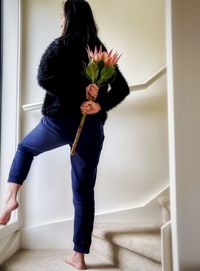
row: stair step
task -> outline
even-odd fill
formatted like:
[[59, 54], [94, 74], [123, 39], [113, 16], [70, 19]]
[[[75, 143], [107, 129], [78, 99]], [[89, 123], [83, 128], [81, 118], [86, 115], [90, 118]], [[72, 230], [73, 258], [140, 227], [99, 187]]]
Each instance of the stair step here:
[[[96, 223], [94, 227], [93, 234], [93, 251], [101, 255], [108, 260], [112, 261], [117, 265], [124, 267], [124, 263], [121, 266], [119, 261], [123, 261], [125, 264], [126, 270], [152, 270], [161, 270], [161, 247], [160, 226], [151, 225], [149, 224], [141, 226], [141, 225], [126, 224], [104, 223]], [[140, 269], [140, 267], [133, 269], [135, 261], [140, 262], [139, 267], [143, 262], [147, 267], [147, 269], [144, 266]], [[120, 260], [119, 253], [122, 253]], [[126, 263], [125, 257], [129, 263], [130, 264]], [[152, 264], [152, 269], [150, 267]]]
[[[67, 250], [25, 250], [21, 249], [6, 261], [0, 266], [0, 271], [58, 271], [72, 271], [77, 270], [70, 266], [63, 261], [70, 255], [71, 255], [71, 251]], [[119, 269], [110, 264], [109, 261], [104, 260], [92, 254], [88, 254], [85, 259], [89, 270], [94, 271], [100, 270], [109, 271], [120, 271], [123, 269]]]

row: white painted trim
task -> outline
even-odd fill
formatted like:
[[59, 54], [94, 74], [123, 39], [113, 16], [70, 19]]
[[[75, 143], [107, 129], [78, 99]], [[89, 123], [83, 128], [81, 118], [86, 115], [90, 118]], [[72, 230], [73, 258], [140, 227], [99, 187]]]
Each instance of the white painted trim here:
[[148, 87], [156, 81], [164, 74], [166, 73], [167, 69], [165, 65], [162, 67], [154, 73], [148, 78], [145, 81], [141, 82], [138, 83], [130, 86], [131, 91], [135, 91], [142, 90], [146, 89]]
[[[15, 131], [16, 136], [15, 147], [17, 151], [17, 146], [20, 141], [21, 137], [21, 118], [22, 114], [21, 97], [21, 91], [22, 85], [21, 81], [22, 69], [22, 0], [18, 0], [18, 24], [17, 28], [18, 32], [17, 39], [18, 37], [17, 44], [17, 50], [18, 54], [17, 57], [17, 80], [16, 84], [17, 86], [16, 105], [16, 133]], [[15, 211], [16, 213], [16, 220], [19, 226], [20, 224], [20, 208], [19, 208]], [[20, 191], [18, 194], [18, 201], [20, 205]], [[17, 227], [16, 230], [18, 229]]]
[[[164, 66], [162, 67], [148, 78], [148, 79], [144, 81], [130, 86], [130, 90], [133, 91], [143, 90], [150, 86], [152, 84], [156, 81], [164, 74], [165, 74], [167, 69], [166, 66]], [[42, 105], [43, 102], [35, 102], [37, 103], [25, 104], [27, 105], [22, 105], [23, 110], [26, 111], [32, 111], [41, 109]]]
[[169, 220], [166, 224], [161, 227], [161, 253], [162, 271], [172, 271], [172, 251], [171, 234], [171, 220]]
[[[16, 52], [17, 50], [16, 64], [15, 62], [16, 68], [16, 80], [15, 84], [16, 86], [15, 111], [15, 120], [13, 121], [15, 125], [15, 151], [17, 148], [17, 146], [20, 139], [21, 133], [21, 111], [22, 113], [21, 104], [21, 65], [22, 45], [22, 0], [18, 0], [17, 2], [18, 8], [17, 21], [16, 25], [17, 37], [17, 42], [16, 46], [17, 48]], [[19, 210], [15, 210], [14, 217], [10, 222], [9, 224], [4, 226], [0, 226], [0, 239], [5, 237], [8, 235], [10, 235], [16, 231], [20, 229], [20, 210], [18, 209]], [[18, 201], [20, 202], [20, 197], [18, 197]]]
[[[73, 218], [68, 218], [70, 219], [60, 220], [45, 221], [40, 224], [35, 223], [35, 225], [31, 224], [26, 226], [21, 229], [21, 248], [28, 249], [62, 249], [71, 248], [72, 244], [73, 228]], [[125, 209], [122, 211], [112, 213], [98, 214], [95, 215], [95, 224], [104, 223], [115, 223], [132, 224], [139, 225], [147, 224], [156, 225], [160, 228], [162, 224], [161, 213], [161, 209], [158, 203], [158, 198], [162, 195], [157, 195], [159, 196], [155, 198], [148, 204], [139, 208]]]
[[9, 258], [13, 255], [19, 250], [20, 238], [20, 231], [16, 231], [11, 234], [10, 234], [1, 240], [0, 253], [0, 266]]
[[[98, 216], [110, 215], [119, 213], [134, 210], [139, 209], [145, 207], [149, 204], [154, 200], [160, 196], [158, 195], [160, 195], [169, 188], [169, 185], [168, 185], [165, 187], [157, 193], [153, 195], [147, 200], [142, 204], [137, 206], [120, 209], [111, 210], [107, 210], [104, 212], [95, 213], [96, 218]], [[43, 226], [49, 226], [54, 224], [65, 223], [72, 222], [74, 218], [72, 217], [70, 217], [70, 218], [62, 220], [58, 220], [50, 221], [45, 223], [32, 225], [31, 227], [24, 227], [23, 230], [26, 230], [35, 228]]]
[[168, 184], [158, 192], [151, 195], [141, 204], [134, 206], [128, 206], [122, 209], [114, 209], [108, 210], [107, 208], [105, 212], [100, 212], [96, 215], [104, 215], [110, 213], [121, 212], [126, 210], [127, 211], [132, 209], [145, 207], [147, 205], [153, 200], [161, 194], [166, 190], [169, 188], [169, 184]]
[[22, 105], [23, 110], [26, 111], [33, 111], [41, 109], [42, 105], [42, 102], [36, 102], [38, 103], [33, 103], [25, 105]]
[[21, 226], [20, 227], [20, 223], [21, 222], [17, 221], [12, 223], [5, 225], [7, 226], [0, 226], [0, 240], [6, 237], [19, 230], [20, 230]]
[[177, 220], [176, 197], [176, 174], [175, 145], [174, 112], [174, 96], [173, 73], [173, 59], [172, 36], [172, 0], [165, 0], [166, 32], [166, 43], [167, 53], [166, 55], [168, 71], [167, 76], [167, 85], [168, 107], [168, 129], [169, 161], [169, 165], [170, 187], [170, 194], [171, 216], [171, 230], [172, 238], [173, 270], [179, 271], [179, 262], [178, 243]]
[[17, 39], [18, 37], [17, 44], [17, 53], [18, 51], [17, 60], [17, 80], [16, 84], [17, 86], [16, 109], [16, 147], [17, 149], [17, 145], [21, 138], [21, 111], [22, 113], [21, 104], [21, 90], [22, 86], [21, 82], [22, 66], [22, 0], [18, 0], [18, 27], [17, 25], [18, 32]]

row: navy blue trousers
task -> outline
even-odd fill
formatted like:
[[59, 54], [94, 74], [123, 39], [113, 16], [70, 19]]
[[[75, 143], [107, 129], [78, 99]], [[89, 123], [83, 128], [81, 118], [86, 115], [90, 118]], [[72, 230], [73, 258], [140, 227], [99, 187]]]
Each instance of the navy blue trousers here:
[[[99, 121], [95, 115], [89, 116], [88, 114], [81, 134], [76, 153], [71, 157], [73, 202], [75, 211], [74, 224], [74, 234], [73, 238], [74, 246], [74, 250], [81, 253], [89, 253], [90, 249], [94, 218], [95, 207], [94, 198], [94, 188], [96, 179], [97, 167], [104, 139], [103, 125], [100, 120]], [[20, 184], [22, 185], [28, 174], [34, 157], [42, 153], [67, 144], [72, 145], [80, 120], [77, 118], [68, 118], [49, 117], [43, 116], [39, 124], [29, 133], [25, 136], [19, 144], [9, 172], [8, 182]]]

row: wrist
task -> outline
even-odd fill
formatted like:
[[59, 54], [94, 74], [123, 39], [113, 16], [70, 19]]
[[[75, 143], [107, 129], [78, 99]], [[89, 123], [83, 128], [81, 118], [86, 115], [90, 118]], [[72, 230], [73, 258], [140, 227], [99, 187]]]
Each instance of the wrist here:
[[101, 111], [101, 105], [98, 103], [96, 103], [97, 108], [98, 112]]

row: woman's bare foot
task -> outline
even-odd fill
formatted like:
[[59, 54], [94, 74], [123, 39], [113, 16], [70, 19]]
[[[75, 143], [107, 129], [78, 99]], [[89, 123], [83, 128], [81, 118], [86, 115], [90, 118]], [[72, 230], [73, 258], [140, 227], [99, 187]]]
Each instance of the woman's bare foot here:
[[9, 221], [10, 220], [12, 211], [18, 208], [19, 205], [17, 201], [17, 197], [20, 187], [21, 189], [21, 184], [19, 184], [15, 183], [9, 182], [7, 184], [7, 190], [5, 202], [0, 215], [0, 225], [6, 225]]
[[87, 269], [86, 266], [84, 258], [84, 254], [83, 253], [79, 253], [74, 251], [72, 255], [73, 256], [68, 257], [65, 261], [67, 263], [71, 265], [77, 269], [80, 270], [85, 270]]
[[12, 211], [18, 208], [19, 205], [15, 198], [8, 197], [2, 210], [0, 216], [0, 225], [6, 225], [9, 221], [10, 220]]

